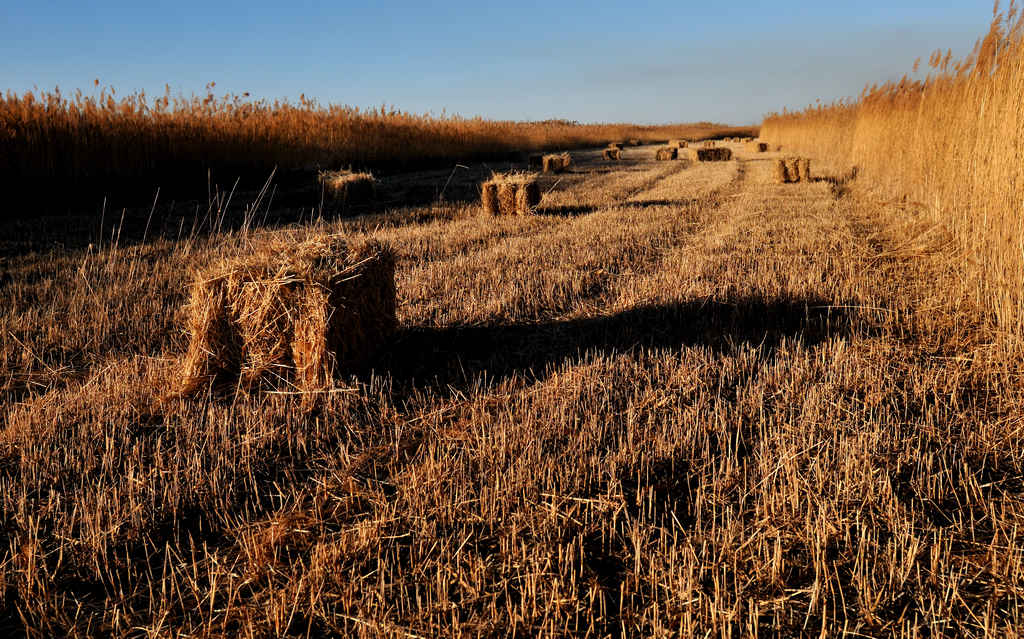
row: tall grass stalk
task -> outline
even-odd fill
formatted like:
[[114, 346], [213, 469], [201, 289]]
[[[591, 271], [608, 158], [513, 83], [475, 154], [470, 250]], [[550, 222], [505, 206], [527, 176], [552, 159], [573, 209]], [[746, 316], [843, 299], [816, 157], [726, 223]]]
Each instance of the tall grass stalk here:
[[955, 61], [951, 52], [933, 52], [929, 63], [932, 70], [924, 80], [908, 79], [865, 88], [859, 98], [794, 112], [771, 114], [764, 121], [760, 137], [787, 148], [798, 149], [836, 163], [856, 166], [889, 194], [923, 204], [935, 222], [946, 226], [956, 237], [968, 266], [967, 291], [993, 311], [1001, 328], [1024, 334], [1024, 97], [1024, 20], [1013, 2], [1005, 13], [996, 8], [989, 32], [966, 59]]

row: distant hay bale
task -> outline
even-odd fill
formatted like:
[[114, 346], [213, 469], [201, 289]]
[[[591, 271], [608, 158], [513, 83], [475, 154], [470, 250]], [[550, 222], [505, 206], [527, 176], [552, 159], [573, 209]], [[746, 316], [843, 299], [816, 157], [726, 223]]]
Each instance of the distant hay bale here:
[[671, 160], [675, 160], [678, 156], [678, 147], [664, 147], [657, 150], [656, 155], [656, 161]]
[[639, 139], [634, 138], [629, 140], [629, 145], [634, 147], [641, 146], [643, 142]]
[[614, 160], [616, 161], [621, 160], [621, 150], [614, 148], [606, 148], [603, 152], [603, 159], [608, 160]]
[[812, 181], [812, 178], [810, 170], [810, 159], [805, 158], [801, 158], [798, 162], [799, 179], [802, 181]]
[[615, 149], [622, 150], [624, 145], [620, 142], [610, 142], [607, 146], [607, 148], [611, 149]]
[[571, 163], [571, 156], [567, 153], [561, 154], [551, 154], [543, 156], [542, 163], [542, 170], [546, 173], [558, 173], [564, 171]]
[[486, 214], [493, 215], [498, 215], [500, 212], [498, 201], [498, 185], [493, 180], [483, 183], [481, 197], [483, 210]]
[[364, 366], [397, 328], [394, 257], [389, 247], [373, 241], [350, 243], [338, 236], [329, 236], [298, 243], [275, 240], [245, 258], [226, 261], [196, 276], [191, 288], [186, 324], [190, 339], [187, 353], [183, 360], [179, 391], [182, 396], [191, 395], [214, 383], [244, 388], [289, 385], [301, 392], [315, 392], [330, 387], [335, 374]]
[[711, 147], [713, 148], [688, 149], [689, 152], [688, 156], [691, 160], [703, 162], [720, 161], [727, 161], [732, 159], [732, 153], [731, 149], [723, 147]]
[[773, 173], [775, 182], [779, 184], [784, 184], [790, 182], [789, 176], [785, 160], [781, 159], [776, 159], [773, 163]]
[[482, 198], [483, 210], [489, 215], [524, 215], [531, 214], [540, 203], [542, 195], [535, 174], [531, 173], [513, 172], [514, 173], [495, 173], [490, 180], [482, 184]]
[[529, 161], [528, 165], [531, 170], [535, 169], [539, 170], [543, 169], [543, 162], [544, 154], [531, 154], [529, 157]]
[[677, 139], [669, 140], [667, 146], [675, 148], [687, 148], [689, 143], [685, 140]]
[[376, 181], [373, 175], [369, 173], [354, 172], [346, 170], [322, 171], [318, 174], [318, 180], [321, 184], [326, 198], [343, 206], [363, 204], [370, 202], [374, 198]]
[[761, 142], [747, 142], [745, 146], [746, 150], [750, 152], [757, 153], [762, 153], [768, 151], [768, 144]]

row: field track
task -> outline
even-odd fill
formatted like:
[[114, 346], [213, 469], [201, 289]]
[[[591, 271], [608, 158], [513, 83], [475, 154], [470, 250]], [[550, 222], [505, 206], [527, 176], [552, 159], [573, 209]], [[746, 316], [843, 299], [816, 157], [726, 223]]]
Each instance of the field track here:
[[[372, 637], [618, 636], [999, 636], [1024, 629], [1024, 427], [1024, 384], [977, 310], [947, 296], [959, 273], [946, 256], [949, 240], [900, 203], [880, 202], [869, 185], [846, 179], [836, 167], [811, 165], [821, 179], [783, 186], [772, 181], [772, 153], [749, 154], [737, 143], [730, 162], [654, 162], [655, 147], [625, 148], [622, 163], [601, 161], [600, 150], [577, 153], [568, 173], [542, 176], [543, 202], [533, 216], [485, 217], [468, 197], [316, 224], [105, 248], [12, 255], [0, 291], [0, 628], [31, 635]], [[264, 233], [302, 235], [341, 231], [384, 239], [397, 250], [400, 334], [374, 371], [343, 380], [312, 409], [290, 394], [190, 400], [165, 397], [184, 346], [181, 311], [191, 270], [244, 249]]]

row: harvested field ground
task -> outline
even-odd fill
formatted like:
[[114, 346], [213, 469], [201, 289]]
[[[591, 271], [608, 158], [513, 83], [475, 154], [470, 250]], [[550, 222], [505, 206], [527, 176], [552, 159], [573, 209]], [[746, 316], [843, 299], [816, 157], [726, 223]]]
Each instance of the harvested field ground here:
[[[535, 216], [483, 216], [474, 186], [504, 165], [410, 174], [383, 185], [394, 197], [360, 217], [336, 220], [270, 211], [196, 233], [173, 234], [178, 218], [157, 219], [160, 239], [81, 248], [70, 235], [59, 249], [55, 229], [4, 245], [0, 295], [0, 627], [15, 636], [379, 637], [619, 636], [1008, 636], [1023, 629], [1024, 391], [1019, 344], [994, 330], [985, 312], [949, 294], [960, 274], [947, 237], [903, 204], [882, 202], [872, 188], [815, 159], [816, 182], [781, 185], [772, 180], [773, 153], [748, 153], [742, 144], [722, 144], [735, 154], [727, 163], [654, 162], [655, 146], [624, 148], [622, 162], [603, 162], [600, 149], [575, 154], [568, 172], [540, 177], [544, 198]], [[342, 380], [316, 401], [286, 392], [185, 400], [166, 397], [185, 346], [182, 311], [192, 270], [239, 253], [266, 234], [306, 236], [340, 231], [389, 242], [396, 251], [400, 334], [375, 368]]]

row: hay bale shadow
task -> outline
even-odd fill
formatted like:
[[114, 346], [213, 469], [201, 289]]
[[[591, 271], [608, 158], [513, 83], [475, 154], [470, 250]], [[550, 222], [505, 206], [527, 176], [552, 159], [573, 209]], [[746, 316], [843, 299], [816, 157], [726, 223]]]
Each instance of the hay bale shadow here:
[[585, 205], [579, 206], [564, 206], [542, 207], [537, 209], [536, 214], [540, 215], [570, 217], [585, 215], [595, 212], [598, 207]]
[[834, 335], [850, 334], [853, 323], [844, 305], [820, 299], [769, 300], [748, 298], [732, 302], [696, 301], [676, 304], [643, 306], [607, 316], [533, 323], [451, 327], [413, 327], [400, 331], [390, 349], [382, 354], [379, 371], [388, 371], [396, 385], [428, 385], [440, 390], [466, 384], [483, 375], [494, 381], [512, 377], [539, 378], [551, 367], [579, 359], [589, 353], [610, 355], [639, 349], [674, 350], [690, 346], [704, 346], [720, 352], [731, 351], [739, 345], [754, 345], [766, 350], [770, 357], [784, 340], [798, 340], [813, 347]]

